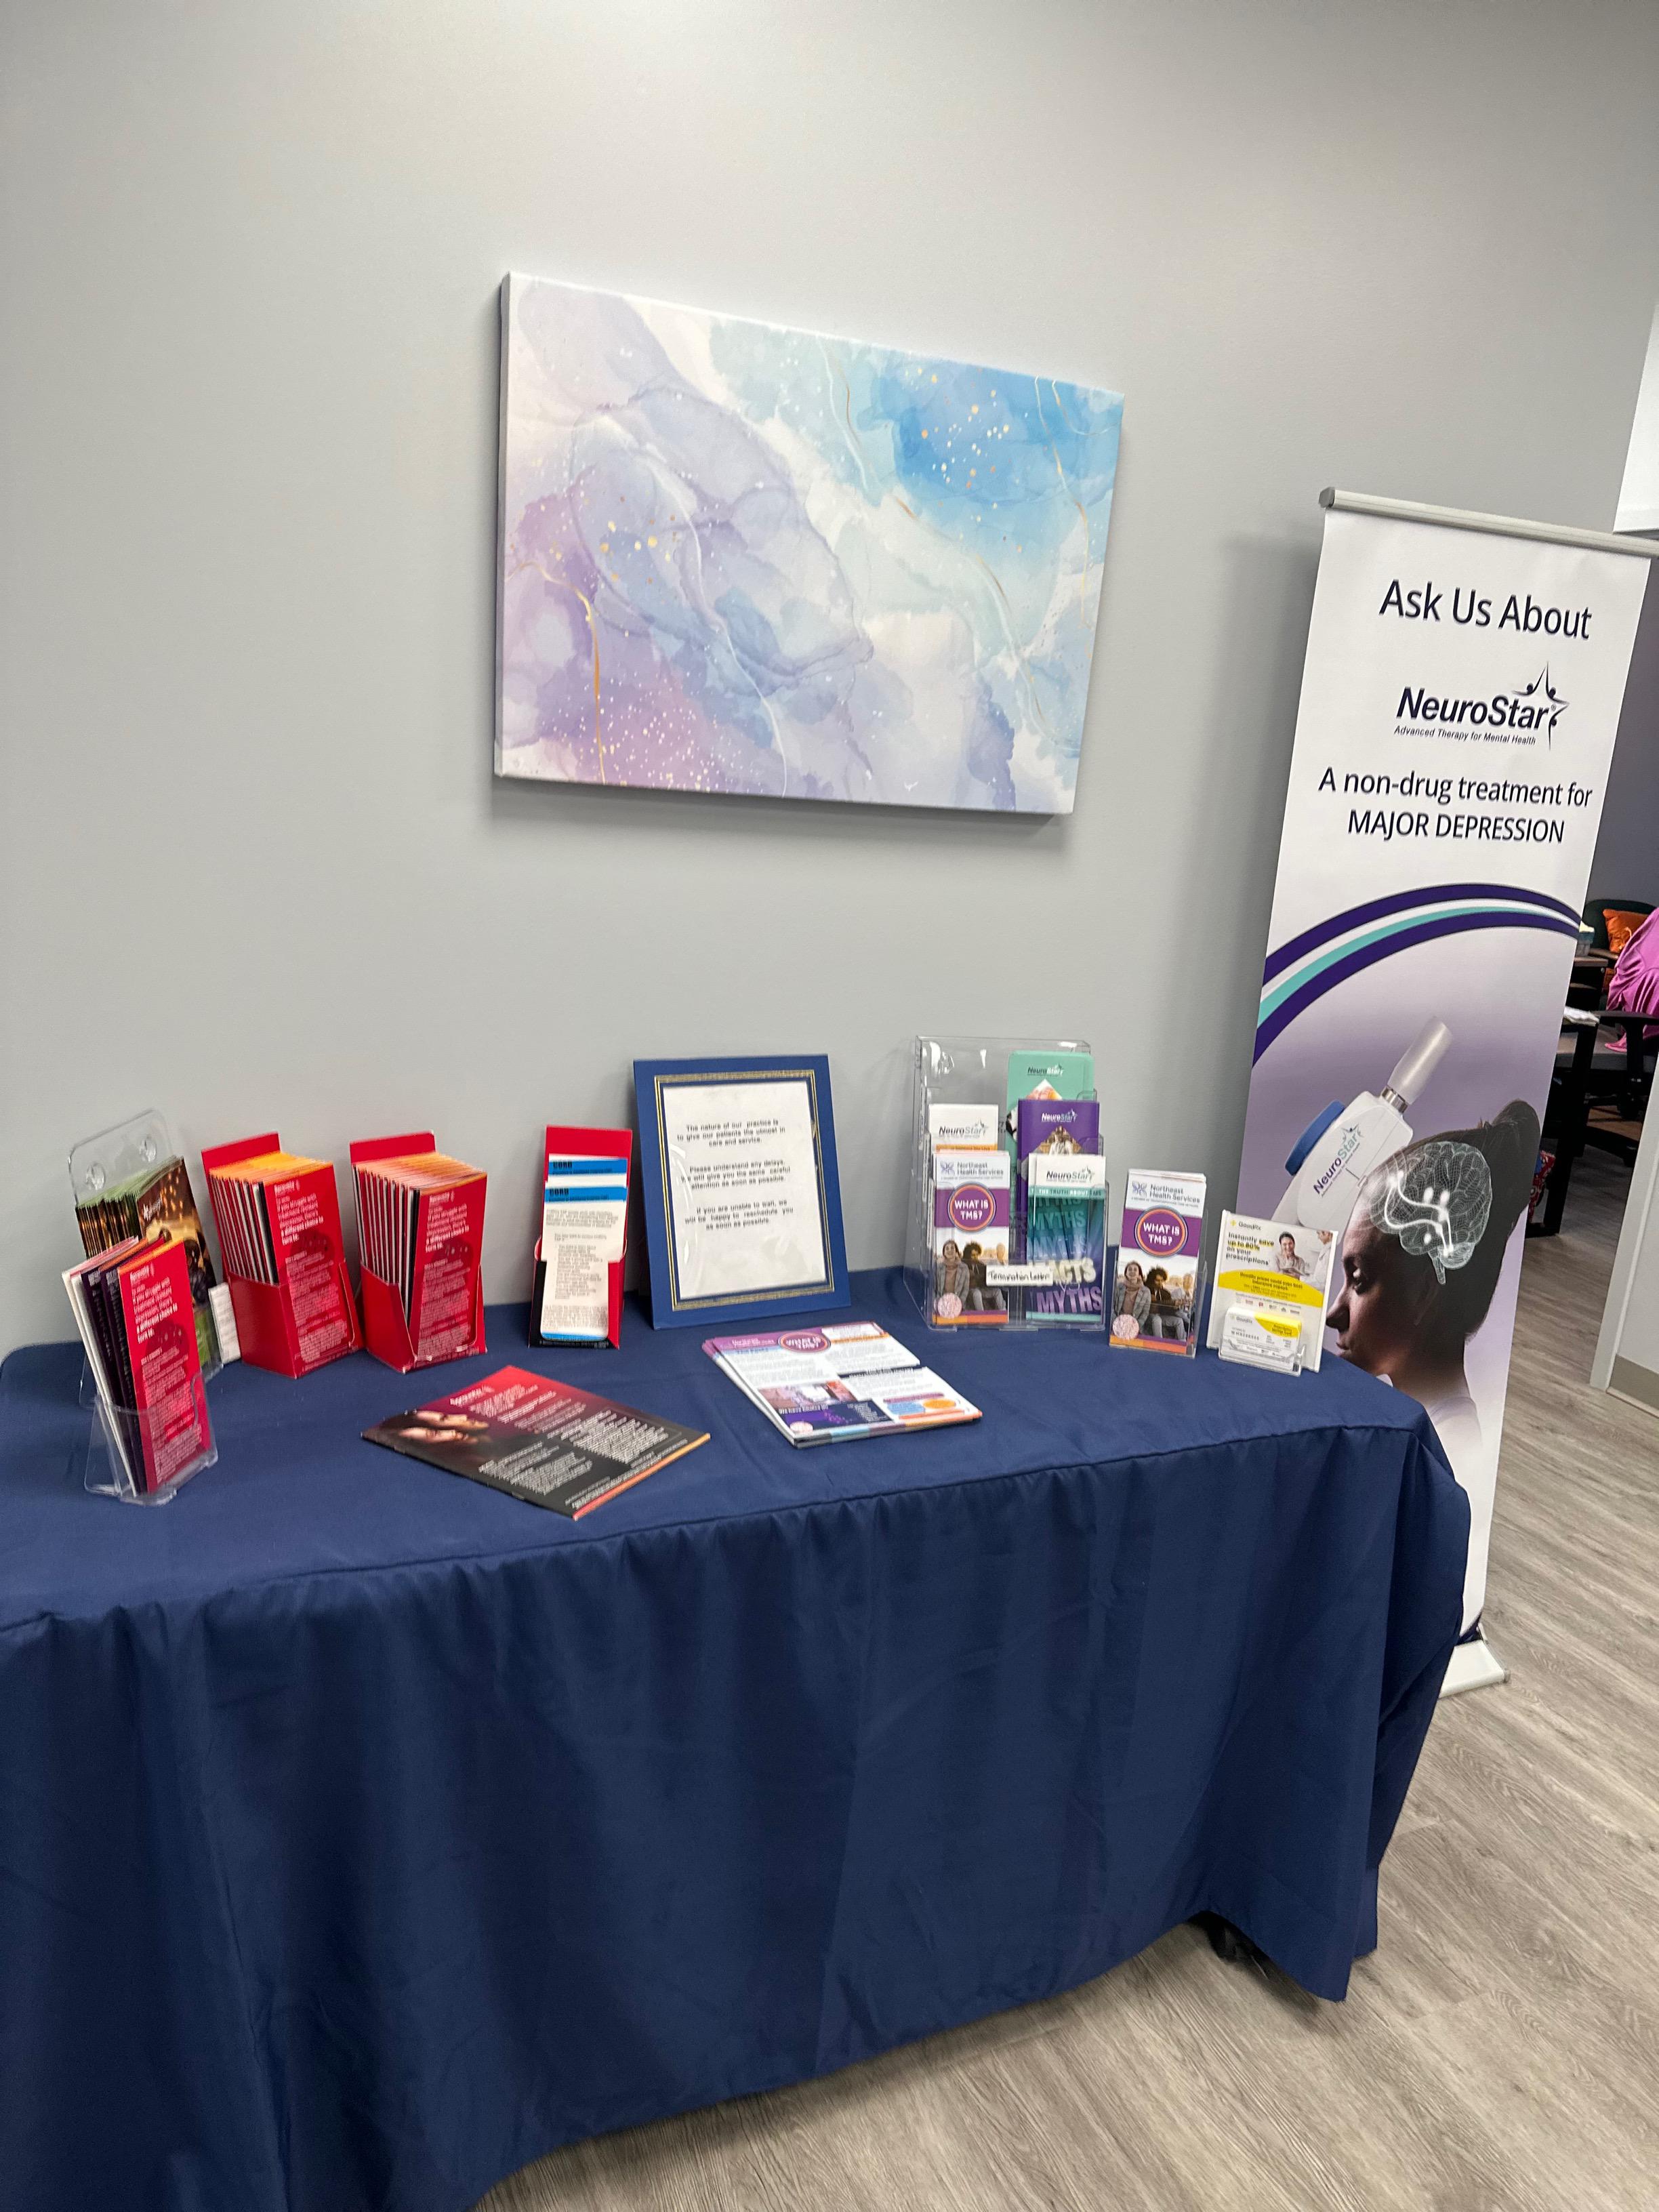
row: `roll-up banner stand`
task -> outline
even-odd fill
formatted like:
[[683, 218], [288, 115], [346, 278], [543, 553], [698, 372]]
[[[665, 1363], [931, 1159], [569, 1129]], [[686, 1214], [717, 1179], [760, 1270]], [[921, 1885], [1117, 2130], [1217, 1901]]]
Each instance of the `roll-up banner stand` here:
[[1632, 650], [1659, 544], [1329, 491], [1261, 995], [1240, 1176], [1240, 1210], [1298, 1223], [1339, 1243], [1328, 1344], [1424, 1403], [1472, 1507], [1464, 1634], [1445, 1681], [1449, 1691], [1504, 1678], [1479, 1629], [1523, 1237], [1544, 1114]]

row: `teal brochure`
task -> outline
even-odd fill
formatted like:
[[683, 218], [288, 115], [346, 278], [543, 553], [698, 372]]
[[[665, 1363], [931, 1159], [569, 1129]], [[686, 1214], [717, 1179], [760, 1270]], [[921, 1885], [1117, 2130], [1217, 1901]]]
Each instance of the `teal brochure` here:
[[1012, 1123], [1019, 1099], [1042, 1092], [1045, 1084], [1059, 1098], [1076, 1100], [1095, 1095], [1094, 1061], [1092, 1053], [1023, 1049], [1011, 1052], [1008, 1063], [1006, 1109]]

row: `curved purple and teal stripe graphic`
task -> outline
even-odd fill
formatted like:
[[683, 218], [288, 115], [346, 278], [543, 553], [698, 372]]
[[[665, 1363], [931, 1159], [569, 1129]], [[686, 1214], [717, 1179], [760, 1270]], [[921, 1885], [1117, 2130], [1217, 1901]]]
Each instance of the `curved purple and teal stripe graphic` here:
[[1577, 939], [1582, 916], [1561, 901], [1524, 887], [1486, 884], [1453, 884], [1392, 894], [1351, 908], [1305, 930], [1270, 953], [1266, 960], [1254, 1055], [1256, 1060], [1298, 1015], [1340, 982], [1399, 951], [1443, 936], [1496, 927], [1544, 930]]

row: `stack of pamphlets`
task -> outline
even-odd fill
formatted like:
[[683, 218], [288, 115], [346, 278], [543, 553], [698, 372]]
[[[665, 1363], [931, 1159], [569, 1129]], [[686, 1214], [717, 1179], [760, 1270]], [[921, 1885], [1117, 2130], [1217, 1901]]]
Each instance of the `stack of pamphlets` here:
[[704, 1341], [703, 1349], [781, 1434], [796, 1445], [850, 1440], [978, 1419], [981, 1412], [875, 1323], [848, 1323]]
[[622, 1265], [625, 1257], [631, 1134], [629, 1131], [586, 1130], [554, 1126], [546, 1129], [543, 1188], [543, 1212], [533, 1284], [531, 1341], [540, 1344], [619, 1341]]
[[1006, 1324], [1008, 1316], [1006, 1293], [996, 1286], [993, 1271], [1005, 1268], [1010, 1255], [1011, 1162], [1000, 1140], [1000, 1111], [994, 1103], [946, 1104], [930, 1102], [928, 1111], [932, 1199], [929, 1317], [936, 1325]]
[[358, 1331], [348, 1303], [339, 1243], [337, 1205], [332, 1164], [275, 1148], [208, 1167], [208, 1180], [228, 1277], [280, 1291], [295, 1327], [301, 1371], [354, 1348]]
[[1199, 1322], [1200, 1276], [1206, 1182], [1203, 1174], [1138, 1170], [1128, 1175], [1114, 1285], [1110, 1342], [1115, 1348], [1134, 1348], [1184, 1354], [1192, 1347]]
[[1103, 1310], [1105, 1260], [1105, 1160], [1100, 1151], [1098, 1101], [1029, 1096], [1020, 1098], [1016, 1108], [1016, 1154], [1018, 1177], [1016, 1243], [1024, 1267], [1025, 1317], [1031, 1321], [1099, 1316]]
[[296, 1378], [357, 1348], [361, 1333], [345, 1267], [334, 1168], [330, 1162], [287, 1152], [275, 1131], [207, 1148], [203, 1158], [244, 1361]]
[[[395, 1292], [416, 1364], [453, 1355], [471, 1346], [487, 1186], [484, 1172], [447, 1155], [428, 1152], [355, 1161], [363, 1268]], [[377, 1342], [369, 1347], [386, 1358]]]
[[332, 1176], [329, 1164], [276, 1150], [209, 1170], [210, 1188], [221, 1219], [222, 1238], [228, 1272], [252, 1281], [274, 1285], [280, 1280], [277, 1257], [278, 1237], [273, 1228], [273, 1183], [285, 1186], [320, 1171]]
[[395, 1415], [363, 1432], [367, 1440], [574, 1519], [582, 1516], [708, 1440], [708, 1433], [643, 1413], [548, 1377], [509, 1365], [455, 1394], [410, 1413]]
[[981, 1151], [1000, 1147], [1000, 1115], [994, 1104], [950, 1104], [931, 1102], [928, 1105], [928, 1135], [932, 1147], [965, 1147]]
[[1000, 1147], [982, 1148], [936, 1145], [933, 1152], [933, 1198], [931, 1319], [939, 1326], [1006, 1324], [1008, 1317], [1006, 1292], [995, 1285], [991, 1271], [1006, 1266], [1009, 1256], [1011, 1161]]
[[85, 1255], [94, 1257], [129, 1239], [148, 1237], [159, 1228], [183, 1246], [187, 1263], [200, 1358], [204, 1367], [235, 1356], [235, 1333], [228, 1296], [218, 1285], [184, 1160], [174, 1157], [76, 1204], [76, 1220]]
[[1331, 1232], [1309, 1229], [1299, 1224], [1256, 1218], [1223, 1212], [1207, 1342], [1224, 1358], [1291, 1374], [1318, 1369], [1322, 1354], [1325, 1319], [1335, 1242]]
[[212, 1448], [186, 1254], [183, 1243], [163, 1234], [145, 1239], [128, 1238], [67, 1271], [64, 1279], [113, 1445], [135, 1492], [157, 1491], [198, 1462]]

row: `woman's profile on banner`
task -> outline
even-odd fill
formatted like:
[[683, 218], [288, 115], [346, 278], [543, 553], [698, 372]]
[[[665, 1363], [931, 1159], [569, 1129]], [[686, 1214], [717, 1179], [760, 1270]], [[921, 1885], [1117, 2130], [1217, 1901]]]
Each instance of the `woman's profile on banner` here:
[[1462, 1474], [1483, 1442], [1481, 1425], [1465, 1370], [1465, 1349], [1490, 1310], [1511, 1231], [1528, 1206], [1540, 1137], [1540, 1121], [1530, 1105], [1516, 1099], [1493, 1121], [1417, 1140], [1374, 1168], [1355, 1202], [1341, 1244], [1340, 1291], [1329, 1318], [1342, 1356], [1416, 1398], [1430, 1414], [1455, 1473]]

